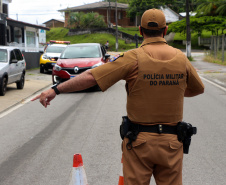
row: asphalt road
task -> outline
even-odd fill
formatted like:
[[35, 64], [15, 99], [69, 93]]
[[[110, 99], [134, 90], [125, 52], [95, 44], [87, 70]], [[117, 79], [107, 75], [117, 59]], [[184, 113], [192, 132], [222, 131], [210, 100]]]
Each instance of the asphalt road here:
[[[120, 81], [105, 92], [88, 92], [61, 94], [51, 104], [47, 109], [43, 108], [38, 101], [30, 103], [29, 99], [21, 106], [14, 110], [4, 114], [0, 119], [0, 185], [57, 185], [68, 184], [72, 166], [73, 154], [78, 152], [82, 154], [89, 185], [117, 185], [120, 168], [121, 150], [120, 146], [121, 142], [118, 130], [121, 120], [121, 116], [126, 115], [126, 95], [124, 89], [124, 82]], [[212, 184], [221, 185], [225, 184], [226, 146], [224, 142], [226, 138], [225, 134], [226, 130], [225, 124], [226, 116], [225, 112], [226, 108], [226, 90], [204, 81], [206, 89], [204, 94], [193, 98], [185, 98], [184, 115], [184, 120], [198, 127], [198, 134], [193, 136], [189, 154], [184, 156], [184, 163], [183, 174], [184, 185], [214, 185]], [[200, 68], [200, 75], [208, 74]], [[214, 82], [214, 77], [210, 80]]]
[[[72, 93], [59, 95], [51, 104], [49, 108], [45, 109], [38, 102], [30, 102], [1, 118], [0, 129], [0, 144], [1, 148], [0, 157], [0, 185], [25, 185], [29, 184], [38, 185], [57, 185], [68, 184], [72, 165], [73, 153], [82, 153], [89, 184], [94, 185], [100, 185], [104, 184], [113, 185], [117, 184], [120, 167], [120, 160], [121, 156], [120, 145], [121, 141], [118, 131], [119, 125], [121, 121], [121, 116], [125, 115], [126, 95], [124, 91], [124, 82], [121, 81], [105, 92], [77, 93]], [[198, 185], [203, 184], [210, 185], [214, 184], [219, 185], [225, 184], [225, 178], [226, 172], [225, 168], [226, 160], [225, 156], [226, 150], [225, 120], [226, 92], [210, 84], [205, 82], [206, 88], [205, 94], [192, 98], [186, 98], [185, 103], [184, 120], [189, 122], [198, 127], [198, 134], [193, 137], [189, 155], [184, 155], [184, 185]]]

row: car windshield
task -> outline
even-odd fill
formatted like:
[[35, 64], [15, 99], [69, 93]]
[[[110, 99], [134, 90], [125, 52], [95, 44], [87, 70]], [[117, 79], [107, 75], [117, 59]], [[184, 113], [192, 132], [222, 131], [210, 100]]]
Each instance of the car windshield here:
[[83, 46], [71, 46], [66, 48], [63, 53], [62, 53], [60, 58], [66, 58], [70, 59], [77, 58], [97, 58], [101, 57], [100, 50], [98, 45], [85, 45]]
[[66, 48], [64, 46], [60, 47], [62, 46], [51, 46], [51, 45], [47, 47], [46, 52], [49, 53], [60, 53]]
[[3, 49], [0, 49], [0, 63], [7, 62], [7, 50]]

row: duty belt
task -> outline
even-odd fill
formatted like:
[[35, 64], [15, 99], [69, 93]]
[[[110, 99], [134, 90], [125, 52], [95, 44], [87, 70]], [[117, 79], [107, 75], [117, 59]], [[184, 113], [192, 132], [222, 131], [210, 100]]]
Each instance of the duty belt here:
[[182, 122], [184, 121], [178, 122], [179, 123], [175, 126], [165, 125], [164, 124], [150, 125], [145, 125], [135, 124], [131, 122], [127, 116], [123, 116], [122, 119], [122, 123], [120, 126], [120, 135], [123, 141], [124, 137], [125, 137], [129, 139], [128, 143], [126, 144], [126, 148], [129, 150], [133, 149], [132, 142], [135, 141], [139, 132], [147, 132], [156, 133], [163, 134], [161, 133], [168, 134], [173, 134], [177, 135], [178, 141], [183, 142], [183, 150], [185, 154], [188, 154], [189, 148], [191, 141], [191, 136], [197, 133], [197, 128], [192, 126], [190, 123]]
[[177, 135], [177, 126], [172, 126], [160, 124], [156, 125], [139, 125], [133, 124], [133, 126], [137, 127], [138, 131], [141, 132], [146, 132], [157, 133], [162, 134], [160, 133], [169, 134], [173, 134]]

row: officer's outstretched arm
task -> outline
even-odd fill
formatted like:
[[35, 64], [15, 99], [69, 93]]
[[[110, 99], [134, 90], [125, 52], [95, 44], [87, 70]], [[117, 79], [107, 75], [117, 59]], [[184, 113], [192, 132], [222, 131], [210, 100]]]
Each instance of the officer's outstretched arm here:
[[188, 89], [185, 90], [184, 96], [187, 97], [191, 97], [196, 96], [200, 94], [204, 93], [204, 89], [205, 88], [201, 89], [198, 91], [192, 91]]
[[[97, 83], [92, 74], [90, 70], [87, 70], [79, 75], [65, 82], [58, 85], [57, 88], [58, 89], [60, 93], [65, 93], [69, 92], [80, 91], [88, 88], [93, 86], [97, 84]], [[36, 101], [34, 100], [40, 99], [40, 103], [45, 107], [49, 106], [51, 101], [55, 98], [56, 94], [54, 90], [53, 89], [49, 89], [43, 92], [39, 95], [32, 99], [31, 101]]]
[[91, 72], [91, 70], [87, 70], [79, 75], [65, 82], [58, 85], [57, 87], [60, 92], [60, 93], [64, 93], [71, 92], [80, 91], [91, 87], [95, 85], [97, 85], [97, 83], [93, 76]]

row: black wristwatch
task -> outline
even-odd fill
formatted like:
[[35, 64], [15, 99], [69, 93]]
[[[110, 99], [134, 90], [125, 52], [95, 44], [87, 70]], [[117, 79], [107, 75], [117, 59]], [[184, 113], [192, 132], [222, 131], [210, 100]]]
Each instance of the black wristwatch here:
[[55, 84], [52, 86], [51, 87], [55, 92], [58, 96], [60, 94], [60, 92], [57, 88], [58, 84]]

